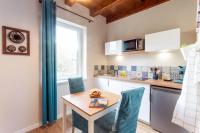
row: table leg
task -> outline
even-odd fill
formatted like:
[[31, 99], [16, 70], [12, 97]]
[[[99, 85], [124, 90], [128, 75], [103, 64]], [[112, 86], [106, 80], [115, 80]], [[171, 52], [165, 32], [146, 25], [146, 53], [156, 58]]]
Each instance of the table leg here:
[[67, 108], [65, 103], [63, 101], [63, 133], [66, 133], [66, 108]]
[[88, 133], [94, 133], [94, 120], [89, 120], [88, 123]]

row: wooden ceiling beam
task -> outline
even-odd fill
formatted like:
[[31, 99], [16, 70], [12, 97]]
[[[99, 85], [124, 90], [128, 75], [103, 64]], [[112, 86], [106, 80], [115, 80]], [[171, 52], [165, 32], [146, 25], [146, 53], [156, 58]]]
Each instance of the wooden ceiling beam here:
[[78, 3], [90, 9], [90, 14], [93, 18], [94, 17], [98, 15], [101, 15], [107, 18], [107, 23], [113, 22], [114, 21], [128, 16], [133, 14], [147, 9], [165, 2], [170, 1], [168, 0], [64, 0], [66, 5], [71, 6], [73, 6], [73, 4]]
[[73, 6], [76, 2], [76, 0], [65, 0], [65, 4], [69, 6]]
[[143, 0], [143, 3], [142, 0], [140, 1], [142, 2], [141, 6], [137, 6], [137, 7], [133, 9], [119, 14], [116, 12], [115, 14], [111, 14], [111, 15], [106, 17], [107, 19], [107, 23], [109, 23], [117, 20], [128, 16], [134, 14], [145, 10], [158, 5], [168, 1], [170, 0]]
[[109, 3], [103, 5], [102, 3], [98, 8], [97, 8], [93, 10], [90, 11], [90, 15], [93, 17], [94, 17], [101, 14], [109, 9], [113, 9], [111, 8], [114, 7], [120, 3], [121, 2], [123, 2], [123, 0], [110, 0], [110, 2], [107, 2]]

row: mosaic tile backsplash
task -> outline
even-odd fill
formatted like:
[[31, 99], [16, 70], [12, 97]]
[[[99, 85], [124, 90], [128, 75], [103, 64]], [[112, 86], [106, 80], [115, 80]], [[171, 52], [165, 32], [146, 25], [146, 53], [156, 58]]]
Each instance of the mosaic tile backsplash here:
[[[122, 76], [123, 73], [124, 75], [125, 76], [130, 78], [143, 79], [153, 79], [153, 72], [151, 71], [151, 67], [153, 66], [126, 66], [118, 65], [120, 66], [108, 65], [95, 65], [94, 68], [94, 76], [103, 75], [107, 74], [113, 76]], [[172, 80], [176, 80], [180, 78], [183, 75], [179, 75], [179, 67], [169, 67], [161, 66], [159, 67], [158, 67], [160, 71], [158, 75], [160, 80], [161, 78], [162, 80], [162, 75], [167, 74], [169, 75]]]

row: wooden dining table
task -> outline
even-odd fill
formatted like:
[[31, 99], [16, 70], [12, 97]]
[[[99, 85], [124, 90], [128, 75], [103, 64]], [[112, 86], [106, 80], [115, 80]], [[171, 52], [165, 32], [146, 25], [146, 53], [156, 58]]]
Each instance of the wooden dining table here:
[[89, 105], [91, 101], [91, 99], [89, 95], [90, 93], [90, 91], [86, 91], [82, 92], [73, 94], [66, 95], [62, 97], [63, 101], [63, 133], [66, 133], [66, 128], [67, 124], [66, 119], [67, 108], [74, 110], [77, 113], [83, 117], [87, 120], [88, 120], [88, 133], [94, 133], [94, 121], [103, 116], [109, 113], [117, 108], [120, 99], [120, 95], [117, 95], [113, 93], [105, 91], [102, 91], [102, 93], [101, 97], [108, 99], [108, 106], [105, 108], [89, 108]]

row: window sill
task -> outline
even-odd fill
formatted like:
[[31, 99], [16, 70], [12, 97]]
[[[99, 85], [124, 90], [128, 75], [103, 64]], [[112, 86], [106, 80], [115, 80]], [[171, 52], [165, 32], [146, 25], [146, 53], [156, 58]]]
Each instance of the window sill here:
[[68, 83], [68, 80], [58, 80], [57, 83], [57, 85], [64, 84]]
[[[68, 80], [67, 79], [65, 80], [59, 80], [57, 81], [57, 85], [68, 84]], [[84, 78], [83, 81], [86, 81], [87, 79], [88, 78]]]

